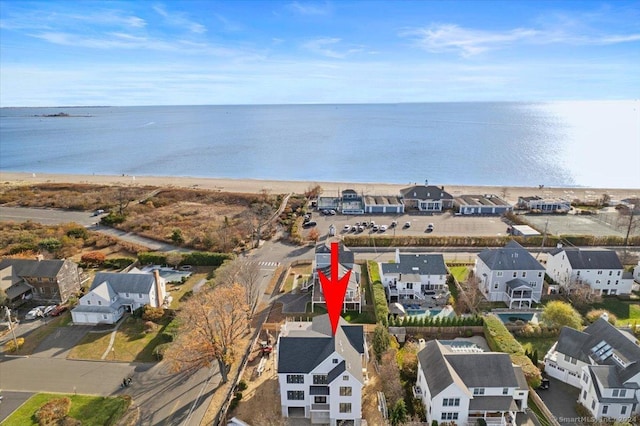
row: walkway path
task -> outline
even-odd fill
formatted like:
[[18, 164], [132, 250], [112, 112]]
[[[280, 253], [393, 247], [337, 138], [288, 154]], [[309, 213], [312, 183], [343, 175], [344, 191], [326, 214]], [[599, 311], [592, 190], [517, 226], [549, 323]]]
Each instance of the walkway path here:
[[109, 344], [105, 351], [101, 357], [101, 360], [105, 360], [108, 355], [112, 349], [115, 339], [117, 331], [119, 328], [124, 322], [128, 317], [126, 315], [116, 326], [111, 333]]

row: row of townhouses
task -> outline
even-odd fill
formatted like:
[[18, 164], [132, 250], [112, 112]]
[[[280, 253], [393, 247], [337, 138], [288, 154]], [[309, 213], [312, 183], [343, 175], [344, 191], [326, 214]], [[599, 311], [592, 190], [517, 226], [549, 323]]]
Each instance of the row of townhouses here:
[[[445, 190], [444, 186], [424, 185], [415, 185], [401, 189], [397, 195], [374, 195], [362, 194], [352, 189], [346, 189], [333, 196], [325, 194], [318, 197], [317, 206], [318, 210], [335, 210], [344, 214], [400, 214], [411, 211], [426, 212], [441, 212], [445, 210], [454, 210], [462, 215], [500, 215], [513, 210], [514, 206], [495, 194], [476, 194], [453, 196]], [[519, 198], [516, 208], [543, 213], [566, 213], [571, 209], [570, 200], [560, 199], [550, 199], [537, 196]]]

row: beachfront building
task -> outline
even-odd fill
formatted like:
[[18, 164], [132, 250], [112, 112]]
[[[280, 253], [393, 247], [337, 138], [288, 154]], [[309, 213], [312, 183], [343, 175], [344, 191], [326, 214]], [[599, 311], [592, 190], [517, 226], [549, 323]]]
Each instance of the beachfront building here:
[[397, 248], [394, 263], [380, 263], [382, 280], [389, 303], [398, 302], [407, 299], [425, 299], [428, 291], [432, 292], [441, 291], [446, 288], [446, 280], [448, 272], [442, 254], [400, 254]]
[[426, 424], [450, 422], [460, 425], [476, 425], [479, 419], [484, 419], [487, 425], [514, 425], [517, 414], [527, 410], [528, 385], [520, 367], [513, 365], [508, 354], [491, 352], [472, 353], [458, 352], [437, 340], [427, 341], [425, 348], [418, 353], [418, 374], [414, 393], [424, 406], [427, 419]]
[[282, 413], [283, 417], [301, 417], [310, 419], [311, 423], [329, 424], [334, 426], [346, 424], [357, 426], [362, 423], [362, 390], [366, 382], [367, 374], [368, 350], [362, 325], [350, 325], [340, 317], [335, 336], [332, 333], [329, 315], [315, 316], [311, 322], [286, 322], [282, 327], [278, 338], [277, 367]]
[[546, 271], [549, 277], [569, 293], [575, 285], [587, 284], [596, 294], [607, 295], [628, 294], [632, 291], [633, 281], [633, 275], [626, 272], [615, 251], [603, 249], [585, 249], [570, 247], [559, 246], [547, 255]]
[[496, 195], [492, 194], [487, 194], [483, 195], [462, 195], [454, 198], [454, 207], [460, 215], [502, 215], [513, 210], [513, 207], [508, 203]]
[[495, 249], [487, 249], [478, 254], [474, 268], [474, 275], [479, 281], [479, 287], [482, 293], [489, 301], [506, 303], [509, 308], [531, 307], [533, 302], [539, 303], [542, 295], [545, 268], [526, 250], [516, 241], [511, 241], [503, 247]]
[[400, 197], [396, 196], [374, 196], [370, 195], [364, 197], [364, 210], [366, 214], [400, 214], [404, 213], [404, 205]]
[[357, 310], [361, 312], [364, 296], [361, 290], [361, 266], [355, 263], [354, 253], [347, 248], [340, 242], [336, 238], [316, 245], [315, 256], [312, 266], [313, 275], [312, 278], [312, 312], [317, 304], [326, 304], [319, 277], [318, 271], [322, 271], [325, 276], [331, 277], [331, 242], [337, 242], [339, 249], [339, 263], [338, 267], [339, 277], [342, 278], [350, 269], [351, 272], [343, 304], [343, 311], [350, 310]]
[[16, 306], [21, 304], [26, 300], [32, 300], [39, 303], [65, 303], [71, 295], [80, 291], [81, 284], [80, 271], [76, 263], [70, 260], [44, 260], [41, 255], [35, 259], [4, 259], [0, 261], [0, 292], [3, 292], [9, 304]]
[[640, 348], [635, 337], [613, 326], [607, 321], [606, 316], [597, 320], [582, 331], [567, 327], [562, 328], [558, 340], [544, 357], [545, 374], [580, 389], [578, 401], [588, 409], [595, 418], [627, 419], [640, 413]]
[[519, 208], [528, 210], [537, 213], [566, 213], [570, 211], [571, 207], [571, 201], [560, 198], [545, 198], [538, 196], [529, 196], [527, 197], [519, 197], [517, 204]]
[[89, 292], [80, 298], [78, 305], [71, 311], [73, 322], [77, 324], [114, 324], [127, 312], [131, 312], [145, 305], [149, 305], [153, 307], [164, 307], [166, 295], [166, 285], [158, 270], [150, 272], [143, 272], [135, 268], [127, 273], [97, 273], [93, 281]]
[[400, 194], [406, 211], [416, 210], [422, 212], [440, 212], [444, 210], [453, 208], [453, 197], [445, 191], [443, 186], [439, 187], [431, 185], [416, 185], [401, 189]]

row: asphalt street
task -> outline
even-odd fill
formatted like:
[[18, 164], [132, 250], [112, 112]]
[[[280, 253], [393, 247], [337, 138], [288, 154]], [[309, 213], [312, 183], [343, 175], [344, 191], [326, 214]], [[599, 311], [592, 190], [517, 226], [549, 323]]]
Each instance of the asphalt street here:
[[1, 395], [3, 397], [0, 403], [0, 423], [34, 394], [33, 393], [27, 392], [20, 392], [2, 391]]

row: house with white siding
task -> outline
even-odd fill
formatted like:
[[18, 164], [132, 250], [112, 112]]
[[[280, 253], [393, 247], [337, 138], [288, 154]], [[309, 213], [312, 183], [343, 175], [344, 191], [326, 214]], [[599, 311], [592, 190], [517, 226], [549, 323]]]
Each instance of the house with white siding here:
[[88, 293], [81, 297], [77, 306], [71, 310], [72, 319], [75, 324], [114, 324], [127, 312], [131, 312], [145, 305], [149, 305], [153, 307], [161, 307], [165, 304], [166, 292], [166, 283], [157, 269], [147, 273], [134, 268], [129, 273], [97, 273]]
[[396, 302], [406, 299], [425, 299], [427, 290], [440, 291], [446, 287], [446, 281], [448, 272], [442, 254], [401, 254], [396, 250], [395, 263], [380, 263], [382, 281], [387, 297], [389, 303]]
[[478, 254], [474, 268], [474, 275], [479, 281], [479, 287], [483, 295], [490, 301], [502, 301], [510, 308], [531, 307], [533, 302], [539, 303], [542, 295], [545, 268], [526, 250], [516, 241], [511, 241], [501, 248], [487, 249]]
[[312, 312], [316, 304], [322, 304], [327, 305], [319, 278], [319, 270], [327, 277], [331, 277], [331, 244], [334, 243], [338, 245], [339, 254], [338, 257], [338, 267], [339, 277], [342, 278], [349, 271], [351, 271], [343, 303], [343, 311], [350, 310], [357, 310], [361, 312], [364, 294], [361, 290], [361, 266], [355, 263], [354, 253], [336, 239], [332, 239], [326, 242], [323, 242], [317, 245], [315, 251], [315, 257], [312, 263], [312, 269], [313, 273], [310, 282], [312, 286]]
[[597, 248], [596, 249], [567, 247], [560, 246], [550, 252], [547, 257], [546, 272], [555, 282], [569, 291], [576, 284], [585, 284], [591, 287], [592, 291], [601, 295], [608, 295], [627, 294], [631, 293], [633, 282], [632, 274], [625, 273], [624, 268], [615, 251]]
[[347, 424], [358, 426], [362, 423], [362, 390], [366, 382], [367, 374], [368, 350], [362, 325], [350, 325], [341, 318], [334, 336], [332, 333], [329, 315], [315, 316], [311, 322], [287, 322], [282, 326], [277, 345], [277, 371], [280, 390], [281, 407], [283, 417], [309, 418], [312, 424], [329, 424], [333, 426]]
[[605, 316], [581, 331], [566, 327], [561, 330], [558, 340], [545, 356], [544, 361], [546, 374], [580, 389], [578, 402], [585, 406], [596, 419], [609, 418], [624, 420], [640, 414], [640, 347], [636, 338], [630, 334], [618, 329], [609, 323]]
[[528, 386], [521, 368], [512, 364], [509, 355], [504, 353], [486, 352], [475, 353], [459, 352], [437, 340], [427, 342], [425, 347], [418, 354], [418, 374], [414, 394], [424, 405], [427, 420], [426, 424], [452, 422], [459, 425], [474, 424], [480, 419], [484, 419], [488, 426], [505, 426], [515, 424], [516, 415], [527, 410]]

